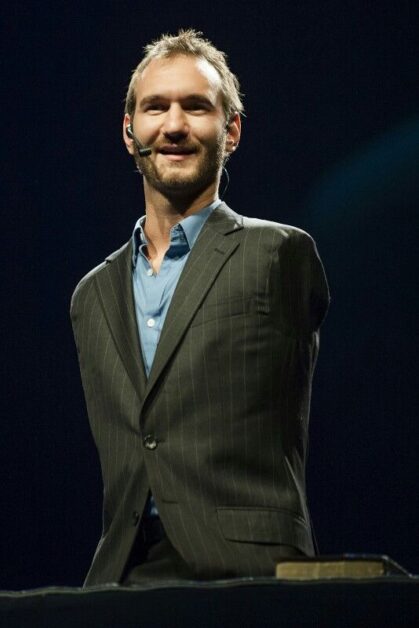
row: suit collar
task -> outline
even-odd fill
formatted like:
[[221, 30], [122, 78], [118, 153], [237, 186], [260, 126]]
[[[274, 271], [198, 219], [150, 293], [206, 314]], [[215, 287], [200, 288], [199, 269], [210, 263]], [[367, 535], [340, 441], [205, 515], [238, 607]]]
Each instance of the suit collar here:
[[227, 235], [243, 228], [243, 216], [238, 214], [228, 207], [226, 203], [221, 202], [211, 214], [207, 221], [205, 226], [223, 235]]
[[107, 265], [96, 275], [96, 286], [110, 330], [125, 368], [140, 398], [144, 403], [156, 384], [162, 372], [186, 331], [195, 314], [225, 263], [239, 245], [238, 239], [227, 237], [243, 228], [243, 217], [237, 214], [222, 202], [211, 214], [203, 227], [184, 267], [171, 302], [161, 335], [148, 381], [147, 382], [141, 351], [135, 312], [132, 282], [132, 240], [117, 251], [106, 258]]
[[228, 238], [229, 234], [239, 231], [243, 226], [243, 218], [230, 209], [225, 203], [221, 203], [212, 213], [204, 225], [180, 277], [168, 311], [146, 387], [146, 399], [158, 380], [163, 370], [181, 341], [195, 314], [225, 263], [240, 244], [235, 238]]
[[122, 362], [141, 400], [146, 386], [146, 376], [140, 346], [134, 303], [132, 280], [132, 245], [130, 240], [126, 245], [106, 258], [107, 265], [96, 275], [96, 287], [109, 328]]

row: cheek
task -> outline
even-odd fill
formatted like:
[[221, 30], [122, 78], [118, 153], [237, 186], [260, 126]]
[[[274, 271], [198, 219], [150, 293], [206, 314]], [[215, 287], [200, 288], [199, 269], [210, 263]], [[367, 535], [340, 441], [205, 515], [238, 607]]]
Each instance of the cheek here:
[[154, 139], [158, 135], [161, 124], [158, 119], [158, 117], [147, 116], [139, 115], [134, 116], [134, 129], [137, 137], [142, 138], [146, 140]]
[[222, 144], [224, 147], [225, 139], [224, 128], [220, 125], [211, 125], [203, 123], [203, 124], [196, 127], [192, 132], [198, 140], [199, 140], [203, 143], [214, 146]]

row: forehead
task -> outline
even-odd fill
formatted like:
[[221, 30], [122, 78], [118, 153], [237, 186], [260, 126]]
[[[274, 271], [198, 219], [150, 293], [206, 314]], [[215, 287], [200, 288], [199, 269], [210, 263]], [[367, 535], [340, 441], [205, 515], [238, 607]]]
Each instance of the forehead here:
[[204, 58], [185, 55], [178, 55], [173, 57], [153, 59], [146, 67], [138, 78], [136, 84], [136, 92], [137, 100], [152, 94], [166, 95], [170, 97], [178, 95], [183, 97], [188, 94], [202, 93], [214, 100], [221, 97], [221, 78], [216, 69]]

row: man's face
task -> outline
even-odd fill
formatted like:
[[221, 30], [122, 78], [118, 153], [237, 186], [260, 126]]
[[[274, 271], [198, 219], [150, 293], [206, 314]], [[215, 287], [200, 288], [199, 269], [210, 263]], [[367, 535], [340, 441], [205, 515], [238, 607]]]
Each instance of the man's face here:
[[[218, 181], [224, 157], [234, 148], [230, 130], [226, 131], [226, 120], [222, 105], [221, 80], [217, 72], [206, 60], [190, 56], [179, 55], [172, 58], [154, 59], [145, 69], [136, 84], [136, 110], [131, 121], [127, 115], [124, 121], [125, 126], [131, 122], [134, 133], [142, 145], [152, 147], [152, 155], [140, 159], [133, 143], [125, 136], [125, 142], [130, 153], [134, 155], [148, 185], [167, 195], [199, 194]], [[234, 132], [240, 123], [237, 115]]]

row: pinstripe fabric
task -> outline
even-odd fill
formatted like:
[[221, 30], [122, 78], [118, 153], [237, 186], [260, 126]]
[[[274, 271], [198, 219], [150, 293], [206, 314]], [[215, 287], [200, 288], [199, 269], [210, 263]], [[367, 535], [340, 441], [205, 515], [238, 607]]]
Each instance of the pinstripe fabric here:
[[[104, 485], [104, 531], [85, 584], [119, 581], [136, 533], [139, 518], [150, 488], [170, 541], [199, 578], [272, 574], [275, 561], [281, 554], [281, 545], [291, 545], [310, 555], [313, 550], [305, 494], [304, 472], [312, 375], [318, 351], [318, 329], [326, 313], [329, 300], [326, 280], [314, 243], [304, 231], [275, 223], [241, 217], [223, 204], [214, 211], [203, 228], [179, 280], [159, 342], [150, 377], [145, 378], [134, 314], [131, 280], [131, 244], [117, 251], [82, 280], [73, 295], [71, 313], [91, 428], [100, 456]], [[159, 443], [153, 451], [143, 446], [143, 438], [151, 433]]]

